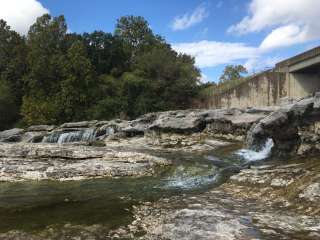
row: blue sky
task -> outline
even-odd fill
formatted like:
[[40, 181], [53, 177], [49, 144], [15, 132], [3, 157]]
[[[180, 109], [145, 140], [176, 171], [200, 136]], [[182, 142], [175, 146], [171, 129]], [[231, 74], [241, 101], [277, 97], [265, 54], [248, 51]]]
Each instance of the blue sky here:
[[197, 66], [201, 69], [204, 81], [217, 81], [226, 64], [244, 64], [250, 72], [256, 72], [272, 66], [279, 61], [320, 44], [320, 26], [318, 12], [320, 8], [320, 0], [209, 0], [205, 1], [191, 0], [111, 0], [0, 0], [0, 18], [3, 18], [16, 30], [24, 34], [29, 25], [39, 16], [47, 12], [55, 16], [62, 14], [66, 17], [69, 31], [79, 33], [99, 30], [113, 32], [117, 17], [128, 15], [142, 15], [149, 23], [154, 32], [163, 36], [178, 51], [187, 53], [196, 57]]

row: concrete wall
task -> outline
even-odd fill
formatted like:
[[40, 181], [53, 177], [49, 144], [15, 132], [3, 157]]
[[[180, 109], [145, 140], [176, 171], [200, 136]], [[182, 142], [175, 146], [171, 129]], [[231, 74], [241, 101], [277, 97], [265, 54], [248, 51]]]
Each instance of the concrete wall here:
[[271, 71], [264, 72], [233, 88], [224, 92], [212, 96], [202, 100], [195, 102], [194, 107], [201, 108], [244, 108], [258, 106], [268, 106], [280, 104], [279, 103], [280, 98], [286, 97], [296, 99], [311, 95], [320, 90], [320, 47], [317, 47], [276, 64], [275, 68]]
[[298, 73], [288, 73], [287, 76], [286, 83], [288, 91], [288, 97], [296, 99], [297, 98], [301, 98], [314, 93], [318, 91], [320, 91], [320, 75], [315, 73], [300, 73], [296, 72]]
[[258, 106], [269, 106], [274, 105], [278, 103], [280, 98], [284, 97], [287, 93], [285, 87], [285, 73], [271, 72], [265, 72], [256, 76], [245, 82], [229, 90], [219, 94], [217, 94], [202, 102], [196, 103], [194, 107], [199, 108], [244, 108]]

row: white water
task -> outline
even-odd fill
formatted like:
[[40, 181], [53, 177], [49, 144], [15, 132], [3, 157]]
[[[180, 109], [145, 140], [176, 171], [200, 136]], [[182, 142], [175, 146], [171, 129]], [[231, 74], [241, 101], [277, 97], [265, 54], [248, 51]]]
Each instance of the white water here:
[[54, 133], [48, 136], [43, 139], [43, 142], [56, 143], [60, 144], [74, 142], [86, 142], [93, 141], [95, 138], [96, 132], [94, 128], [89, 128], [84, 130], [72, 132], [62, 133]]
[[216, 167], [209, 167], [205, 164], [196, 164], [198, 165], [186, 166], [181, 165], [177, 167], [170, 177], [163, 179], [163, 183], [155, 188], [168, 189], [177, 189], [188, 190], [200, 188], [204, 186], [212, 184], [217, 181], [217, 176], [218, 172]]
[[66, 133], [61, 134], [57, 142], [59, 144], [73, 142], [86, 142], [94, 140], [95, 134], [95, 129], [91, 128], [81, 131], [72, 132]]
[[205, 185], [208, 185], [216, 182], [217, 178], [217, 173], [216, 175], [204, 176], [185, 177], [184, 179], [183, 177], [177, 178], [173, 178], [166, 180], [168, 181], [163, 188], [168, 189], [175, 188], [173, 189], [179, 188], [177, 189], [182, 189], [187, 190], [199, 188]]
[[259, 152], [247, 149], [242, 149], [236, 152], [236, 154], [242, 157], [249, 162], [253, 161], [257, 161], [262, 160], [268, 158], [271, 154], [272, 149], [274, 145], [274, 143], [272, 139], [270, 137], [266, 142], [262, 149]]

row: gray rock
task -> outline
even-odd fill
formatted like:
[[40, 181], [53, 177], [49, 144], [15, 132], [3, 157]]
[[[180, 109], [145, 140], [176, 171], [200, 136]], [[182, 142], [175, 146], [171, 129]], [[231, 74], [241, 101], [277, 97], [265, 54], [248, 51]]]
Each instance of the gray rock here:
[[260, 113], [264, 113], [266, 114], [271, 113], [280, 109], [280, 107], [278, 106], [267, 106], [265, 107], [257, 107], [247, 108], [245, 112], [247, 113], [254, 114]]
[[192, 111], [168, 111], [170, 112], [165, 112], [161, 113], [155, 121], [150, 125], [149, 129], [152, 130], [156, 130], [164, 132], [187, 133], [197, 132], [201, 131], [205, 128], [205, 124], [204, 117], [199, 114], [198, 112]]
[[303, 99], [295, 104], [291, 107], [290, 112], [294, 114], [296, 116], [300, 117], [305, 115], [306, 114], [310, 113], [313, 109], [314, 102], [314, 98], [313, 97], [309, 98]]
[[320, 108], [320, 92], [316, 92], [314, 98], [314, 107], [313, 105], [314, 109], [319, 110]]
[[26, 130], [30, 132], [44, 131], [48, 131], [48, 132], [53, 130], [57, 127], [53, 125], [33, 125], [35, 126], [31, 126]]
[[87, 128], [95, 125], [98, 121], [94, 120], [93, 121], [89, 121], [75, 122], [65, 123], [60, 126], [60, 128]]
[[301, 194], [299, 194], [299, 197], [302, 198], [306, 199], [312, 202], [318, 202], [320, 199], [320, 183], [318, 182], [311, 184], [305, 188]]
[[260, 121], [261, 124], [263, 128], [271, 128], [278, 127], [288, 122], [288, 118], [287, 114], [279, 111], [272, 113]]
[[279, 101], [279, 105], [282, 106], [291, 105], [289, 104], [294, 104], [298, 101], [292, 98], [286, 97], [282, 97], [284, 98], [280, 98]]
[[22, 142], [31, 143], [37, 143], [42, 142], [43, 138], [47, 135], [47, 132], [45, 131], [37, 131], [33, 132], [27, 131], [29, 132], [25, 132], [22, 136], [21, 140]]
[[22, 135], [24, 132], [24, 130], [23, 129], [15, 128], [13, 129], [12, 129], [0, 132], [0, 142], [17, 142], [21, 140]]
[[60, 146], [56, 144], [8, 144], [2, 143], [0, 146], [0, 181], [7, 181], [44, 180], [48, 179], [61, 181], [68, 180], [77, 180], [91, 178], [111, 177], [134, 176], [149, 176], [155, 173], [155, 168], [170, 164], [168, 160], [142, 153], [130, 152], [122, 152], [114, 151], [110, 149], [102, 147], [98, 148], [94, 147], [67, 145]]

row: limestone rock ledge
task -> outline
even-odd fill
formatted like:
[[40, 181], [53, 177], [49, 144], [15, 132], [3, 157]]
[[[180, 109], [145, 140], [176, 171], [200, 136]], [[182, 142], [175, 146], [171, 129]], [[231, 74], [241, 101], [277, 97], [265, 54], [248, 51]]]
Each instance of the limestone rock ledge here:
[[61, 181], [70, 180], [78, 180], [91, 178], [112, 177], [130, 177], [149, 176], [154, 174], [157, 167], [162, 166], [169, 165], [171, 161], [143, 153], [123, 151], [116, 151], [103, 147], [92, 147], [72, 145], [66, 145], [60, 146], [56, 144], [36, 144], [14, 143], [16, 144], [0, 143], [0, 181], [12, 181], [37, 180], [57, 180]]

